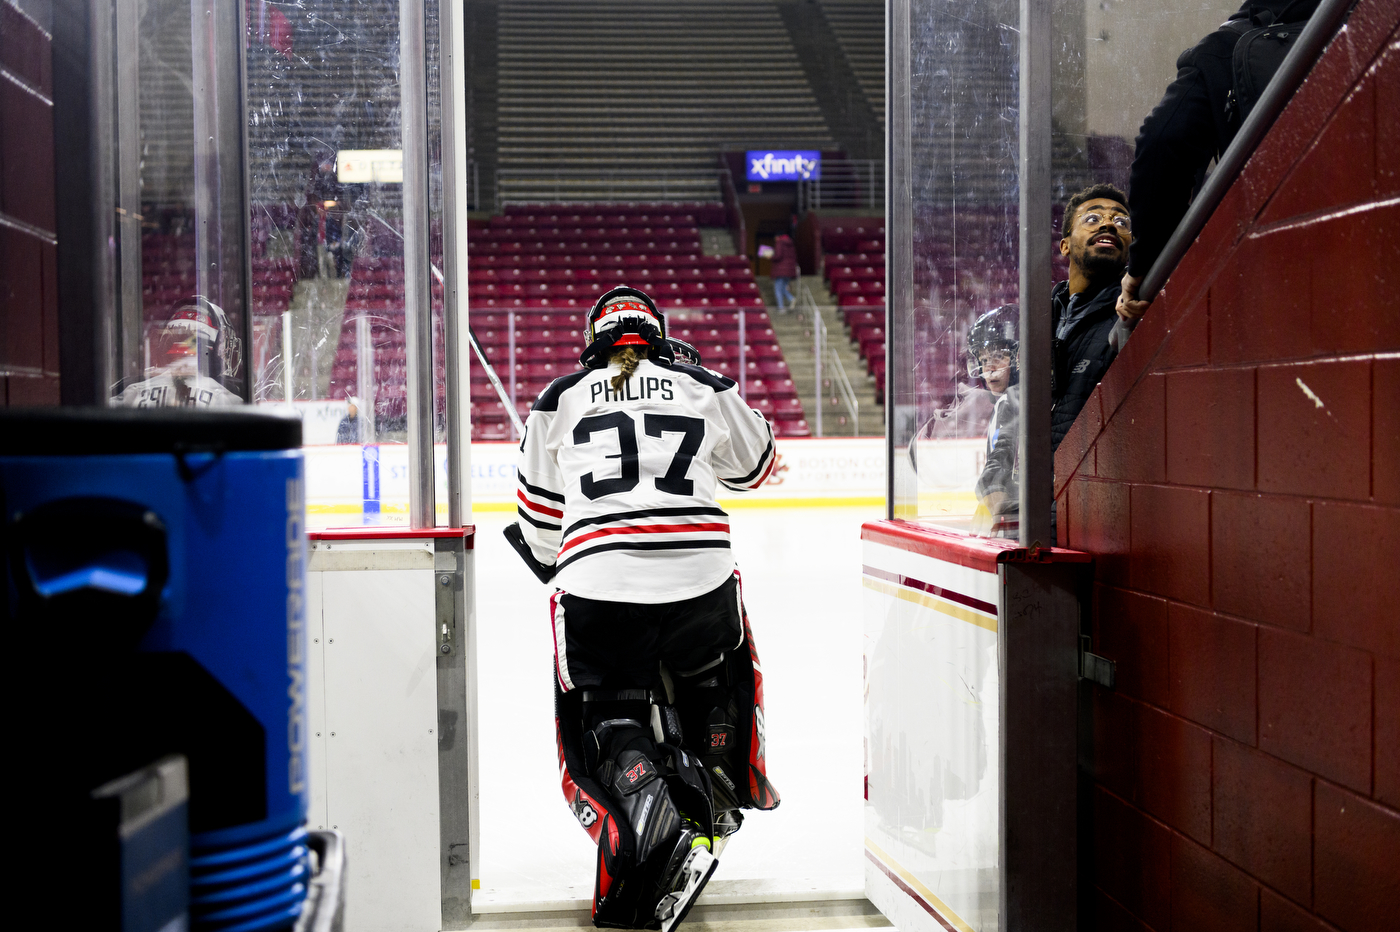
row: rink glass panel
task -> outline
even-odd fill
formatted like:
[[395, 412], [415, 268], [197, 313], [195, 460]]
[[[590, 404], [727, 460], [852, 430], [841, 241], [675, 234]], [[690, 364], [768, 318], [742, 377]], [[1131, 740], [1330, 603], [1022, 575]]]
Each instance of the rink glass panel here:
[[[401, 19], [397, 0], [287, 5], [254, 1], [248, 5], [247, 75], [253, 335], [250, 363], [255, 376], [253, 401], [281, 409], [289, 402], [303, 420], [306, 445], [346, 445], [345, 456], [359, 459], [357, 487], [312, 490], [339, 503], [307, 516], [313, 526], [405, 522], [407, 494], [407, 367], [405, 325], [401, 104], [398, 68]], [[442, 219], [440, 73], [437, 3], [426, 3], [431, 226], [430, 233], [435, 441], [445, 440], [445, 383], [442, 270]], [[439, 511], [445, 506], [445, 477], [439, 448]]]
[[137, 406], [241, 404], [248, 392], [248, 275], [242, 120], [241, 16], [238, 5], [205, 0], [109, 0], [94, 7], [92, 57], [97, 116], [96, 189], [112, 212], [99, 223], [111, 246], [97, 262], [110, 313], [100, 340], [107, 350], [104, 371], [111, 403]]
[[[918, 520], [959, 532], [997, 533], [973, 518], [978, 506], [977, 483], [987, 459], [987, 383], [968, 372], [968, 332], [980, 315], [1002, 304], [1019, 304], [1018, 207], [1018, 1], [889, 0], [888, 13], [891, 46], [889, 56], [888, 352], [890, 516]], [[1176, 73], [1176, 57], [1224, 21], [1239, 5], [1228, 0], [1168, 0], [1144, 10], [1127, 4], [1053, 0], [1052, 173], [1056, 248], [1064, 202], [1089, 183], [1110, 182], [1127, 191], [1134, 141], [1142, 123]], [[1067, 265], [1055, 249], [1055, 281], [1067, 278]]]
[[953, 4], [939, 0], [896, 0], [890, 10], [891, 36], [907, 28], [907, 55], [898, 45], [890, 60], [889, 147], [891, 182], [889, 272], [889, 429], [892, 517], [925, 520], [957, 531], [969, 531], [978, 502], [975, 490], [985, 462], [987, 429], [995, 398], [981, 379], [968, 374], [967, 335], [977, 317], [996, 307], [1016, 303], [1018, 264], [1017, 193], [1018, 6], [1015, 0], [984, 0]]

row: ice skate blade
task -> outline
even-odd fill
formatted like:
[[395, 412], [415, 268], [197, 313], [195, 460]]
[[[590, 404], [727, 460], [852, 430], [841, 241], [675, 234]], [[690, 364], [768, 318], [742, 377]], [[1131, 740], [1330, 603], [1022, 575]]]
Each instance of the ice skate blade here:
[[685, 881], [682, 889], [666, 895], [658, 904], [655, 916], [661, 923], [661, 932], [671, 932], [685, 917], [718, 866], [718, 860], [703, 848], [694, 848], [681, 868]]

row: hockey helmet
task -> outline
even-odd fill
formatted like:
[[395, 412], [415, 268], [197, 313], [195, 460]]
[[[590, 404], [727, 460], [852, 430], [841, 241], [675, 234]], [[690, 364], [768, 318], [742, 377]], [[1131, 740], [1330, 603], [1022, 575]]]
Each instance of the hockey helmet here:
[[151, 348], [151, 363], [156, 369], [189, 368], [198, 370], [199, 374], [216, 378], [237, 374], [241, 361], [241, 342], [235, 334], [223, 309], [203, 296], [195, 295], [177, 307], [165, 321], [160, 324], [152, 335]]
[[1019, 315], [1019, 305], [1009, 304], [997, 307], [979, 316], [970, 329], [967, 341], [967, 370], [972, 378], [982, 377], [982, 356], [1000, 351], [1008, 355], [1013, 383], [1017, 373]]
[[668, 358], [670, 354], [666, 346], [664, 317], [650, 297], [640, 290], [625, 286], [618, 286], [601, 295], [588, 314], [585, 336], [586, 347], [580, 357], [580, 364], [591, 369], [604, 368], [608, 363], [609, 352], [613, 347], [630, 345], [648, 347], [647, 358]]
[[675, 362], [698, 366], [703, 365], [701, 354], [693, 345], [677, 338], [666, 338], [666, 343], [672, 358]]

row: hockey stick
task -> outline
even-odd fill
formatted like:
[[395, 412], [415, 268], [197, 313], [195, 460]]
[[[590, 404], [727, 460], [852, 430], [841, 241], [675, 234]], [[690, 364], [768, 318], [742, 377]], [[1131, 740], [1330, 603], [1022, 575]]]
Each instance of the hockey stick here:
[[[517, 435], [524, 436], [525, 429], [516, 409], [494, 368], [488, 359], [473, 329], [469, 323], [468, 331], [471, 344], [489, 380], [502, 402]], [[366, 209], [370, 216], [377, 220], [387, 229], [403, 240], [403, 234], [392, 226], [373, 209]], [[437, 281], [445, 287], [445, 278], [441, 270], [430, 262], [430, 269]]]

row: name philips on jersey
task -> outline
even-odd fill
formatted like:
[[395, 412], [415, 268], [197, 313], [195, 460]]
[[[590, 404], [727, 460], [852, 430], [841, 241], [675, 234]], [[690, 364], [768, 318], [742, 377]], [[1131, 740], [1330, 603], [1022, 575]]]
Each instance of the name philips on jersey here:
[[[655, 398], [666, 401], [674, 400], [673, 385], [671, 379], [654, 377], [638, 377], [626, 379], [622, 390], [614, 392], [608, 380], [596, 382], [591, 386], [590, 403], [596, 402], [601, 398], [602, 402], [651, 400]], [[637, 394], [632, 394], [635, 381]]]

